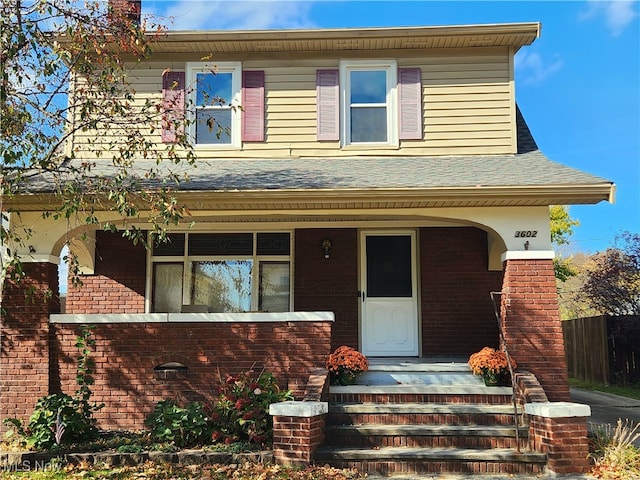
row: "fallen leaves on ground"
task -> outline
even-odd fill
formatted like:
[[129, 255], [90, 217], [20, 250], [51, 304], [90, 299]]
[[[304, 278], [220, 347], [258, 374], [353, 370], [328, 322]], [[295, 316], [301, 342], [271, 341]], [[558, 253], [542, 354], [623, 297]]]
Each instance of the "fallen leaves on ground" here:
[[113, 480], [189, 480], [193, 479], [212, 480], [350, 480], [367, 478], [355, 469], [338, 469], [327, 466], [289, 467], [272, 464], [259, 464], [249, 463], [225, 465], [188, 465], [158, 464], [149, 462], [142, 465], [114, 467], [103, 466], [69, 465], [58, 468], [46, 468], [37, 471], [33, 470], [5, 467], [5, 470], [0, 472], [0, 480], [20, 480], [28, 478], [35, 480], [84, 480], [88, 479]]

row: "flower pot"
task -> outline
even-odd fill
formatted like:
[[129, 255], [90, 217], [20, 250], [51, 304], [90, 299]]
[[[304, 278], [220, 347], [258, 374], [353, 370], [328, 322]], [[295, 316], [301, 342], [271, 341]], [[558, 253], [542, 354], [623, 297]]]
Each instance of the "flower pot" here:
[[499, 371], [501, 372], [491, 372], [487, 371], [482, 373], [483, 381], [484, 379], [485, 386], [507, 386], [508, 384], [509, 376], [507, 372]]
[[331, 383], [335, 385], [345, 386], [354, 384], [356, 380], [358, 374], [353, 372], [341, 372], [336, 374], [333, 374], [331, 379], [332, 381]]

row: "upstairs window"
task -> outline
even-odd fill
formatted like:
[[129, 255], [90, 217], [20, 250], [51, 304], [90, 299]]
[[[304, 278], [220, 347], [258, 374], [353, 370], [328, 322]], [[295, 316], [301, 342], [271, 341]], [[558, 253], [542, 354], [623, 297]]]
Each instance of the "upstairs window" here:
[[423, 139], [421, 69], [416, 67], [406, 67], [398, 68], [396, 61], [342, 61], [339, 69], [317, 69], [317, 141], [340, 141], [340, 146], [399, 146], [399, 140], [419, 140]]
[[190, 112], [189, 133], [192, 140], [196, 146], [211, 145], [218, 147], [240, 147], [240, 111], [239, 107], [241, 96], [241, 64], [237, 62], [230, 62], [213, 64], [203, 62], [187, 63], [187, 83], [189, 87], [189, 108]]
[[380, 64], [367, 61], [353, 61], [341, 63], [341, 81], [344, 104], [342, 109], [343, 141], [344, 145], [355, 144], [381, 144], [398, 145], [397, 126], [396, 89], [397, 77], [397, 66], [395, 61], [391, 61]]

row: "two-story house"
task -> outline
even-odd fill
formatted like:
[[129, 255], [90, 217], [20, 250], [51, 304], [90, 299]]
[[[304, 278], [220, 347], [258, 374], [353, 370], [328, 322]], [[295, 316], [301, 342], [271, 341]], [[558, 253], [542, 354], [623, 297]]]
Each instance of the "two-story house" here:
[[[519, 367], [536, 375], [550, 400], [567, 401], [569, 394], [550, 243], [549, 206], [556, 204], [592, 204], [613, 199], [613, 183], [552, 161], [539, 150], [516, 103], [513, 56], [541, 33], [538, 22], [493, 25], [264, 31], [172, 31], [158, 39], [152, 57], [132, 71], [138, 95], [166, 102], [164, 125], [150, 134], [158, 144], [174, 142], [183, 118], [198, 159], [175, 194], [190, 210], [195, 225], [172, 228], [169, 241], [147, 250], [114, 234], [82, 227], [90, 241], [75, 243], [83, 274], [81, 287], [69, 286], [64, 315], [55, 307], [9, 304], [14, 315], [3, 322], [2, 376], [2, 417], [28, 415], [36, 398], [51, 391], [75, 389], [74, 342], [77, 324], [96, 324], [94, 400], [106, 405], [97, 415], [103, 427], [139, 428], [156, 401], [169, 397], [207, 399], [222, 373], [252, 368], [269, 370], [301, 399], [310, 373], [324, 366], [328, 353], [342, 344], [355, 347], [370, 357], [465, 357], [485, 346], [499, 347], [499, 332], [491, 292], [495, 292], [506, 342]], [[30, 253], [24, 253], [25, 270], [36, 289], [57, 289], [57, 263], [68, 225], [40, 217], [54, 199], [45, 182], [37, 193], [15, 199], [21, 222], [34, 227]], [[180, 364], [175, 377], [159, 371]], [[74, 147], [81, 158], [82, 138]]]

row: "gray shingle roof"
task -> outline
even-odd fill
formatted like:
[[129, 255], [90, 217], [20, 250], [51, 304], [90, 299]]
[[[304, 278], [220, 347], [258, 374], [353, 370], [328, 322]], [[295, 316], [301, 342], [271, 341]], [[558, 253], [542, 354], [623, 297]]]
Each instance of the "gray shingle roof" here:
[[[516, 113], [517, 123], [518, 153], [510, 155], [415, 157], [378, 156], [360, 157], [229, 159], [198, 160], [196, 167], [168, 165], [160, 167], [188, 176], [176, 189], [180, 191], [225, 191], [325, 189], [411, 189], [481, 187], [522, 187], [575, 185], [588, 186], [612, 182], [605, 179], [549, 160], [538, 148], [519, 109]], [[44, 193], [52, 191], [52, 177], [41, 176], [30, 181], [29, 193]], [[99, 161], [92, 171], [95, 176], [112, 175], [115, 171], [108, 161]], [[144, 172], [156, 166], [154, 161], [136, 161], [137, 172]]]

